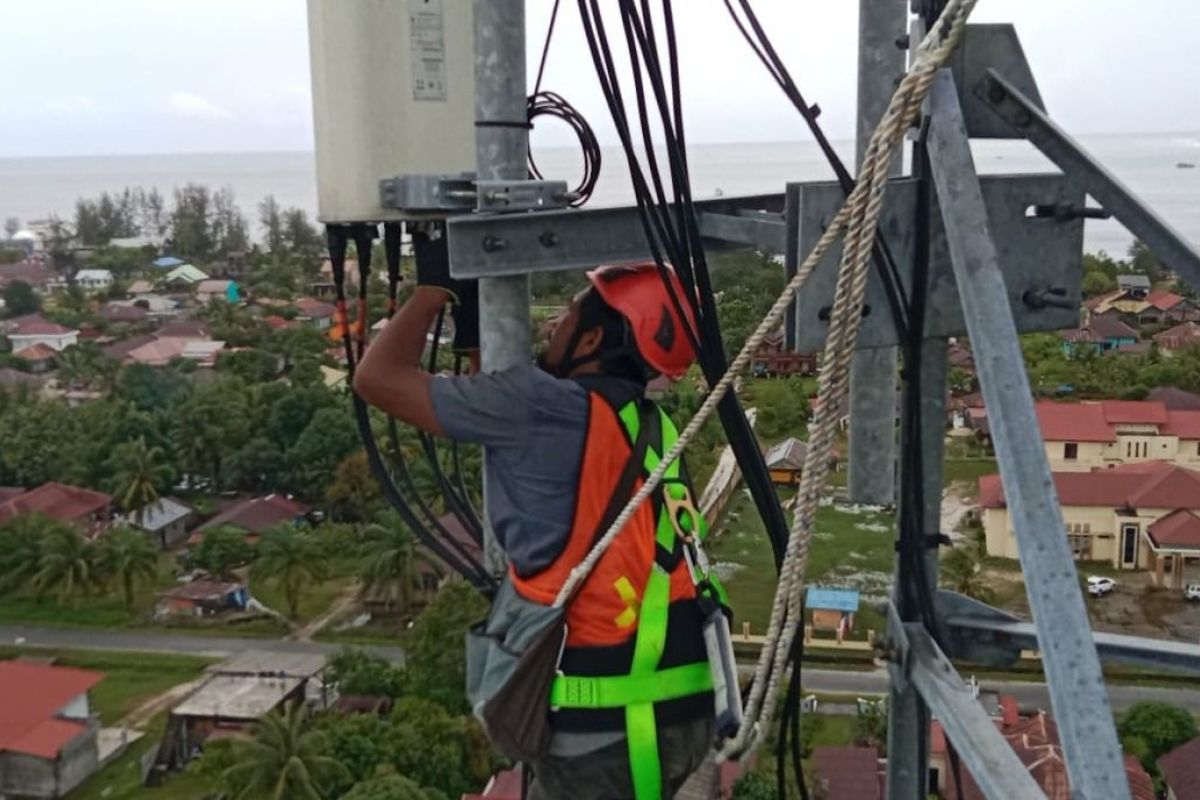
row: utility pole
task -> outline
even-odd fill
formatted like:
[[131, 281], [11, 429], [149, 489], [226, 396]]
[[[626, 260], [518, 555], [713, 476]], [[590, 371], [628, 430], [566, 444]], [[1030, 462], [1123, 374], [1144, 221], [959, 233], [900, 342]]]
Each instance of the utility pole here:
[[[895, 420], [897, 347], [857, 350], [851, 368], [848, 489], [851, 502], [874, 505], [888, 505], [895, 502], [896, 429]], [[905, 55], [896, 42], [906, 33], [907, 0], [859, 0], [859, 50], [856, 155], [856, 164], [859, 169], [871, 135], [887, 107], [897, 81], [905, 72]], [[898, 151], [892, 175], [900, 175], [902, 161]]]
[[[527, 179], [528, 142], [525, 51], [525, 0], [473, 0], [475, 55], [477, 181]], [[499, 371], [528, 362], [531, 356], [530, 303], [530, 280], [528, 274], [506, 277], [480, 278], [479, 283], [481, 356], [483, 370], [489, 372]], [[488, 523], [485, 519], [485, 561], [490, 571], [499, 574], [505, 569], [505, 558]], [[485, 466], [484, 494], [488, 494]]]

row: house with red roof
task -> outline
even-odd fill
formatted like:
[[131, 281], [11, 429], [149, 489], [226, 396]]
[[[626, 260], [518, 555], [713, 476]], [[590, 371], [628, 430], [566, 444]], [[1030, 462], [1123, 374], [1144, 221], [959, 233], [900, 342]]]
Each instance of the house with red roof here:
[[830, 800], [880, 800], [883, 796], [883, 787], [885, 783], [885, 772], [881, 765], [878, 752], [875, 747], [850, 746], [846, 747], [816, 747], [812, 753], [812, 779], [818, 796]]
[[1178, 323], [1192, 321], [1200, 321], [1200, 307], [1193, 301], [1172, 292], [1164, 290], [1157, 290], [1149, 292], [1145, 299], [1149, 307], [1143, 310], [1139, 316], [1139, 321], [1143, 323]]
[[[1155, 585], [1167, 585], [1167, 575], [1173, 588], [1183, 588], [1187, 564], [1200, 561], [1200, 472], [1167, 462], [1156, 461], [1095, 469], [1090, 472], [1055, 472], [1052, 476], [1062, 510], [1066, 536], [1077, 559], [1106, 562], [1120, 569], [1153, 570]], [[992, 474], [979, 479], [980, 502], [989, 555], [1011, 558], [1018, 558], [1018, 549], [1000, 475]]]
[[1174, 326], [1154, 336], [1153, 340], [1160, 349], [1169, 353], [1200, 345], [1200, 322], [1192, 321], [1184, 322]]
[[[1060, 736], [1055, 722], [1042, 710], [1028, 716], [1021, 716], [1014, 697], [1001, 696], [1001, 714], [993, 720], [1004, 738], [1049, 800], [1072, 800], [1072, 794]], [[940, 722], [935, 720], [931, 725], [930, 766], [935, 773], [940, 796], [950, 800], [986, 800], [986, 796], [979, 787], [965, 763], [960, 766], [961, 786], [957, 781], [949, 763], [949, 744]], [[1156, 800], [1153, 781], [1135, 757], [1126, 754], [1124, 764], [1133, 800]]]
[[98, 719], [92, 715], [88, 692], [105, 677], [102, 673], [12, 660], [0, 662], [0, 797], [61, 798], [89, 777], [99, 766]]
[[297, 320], [308, 323], [318, 330], [326, 330], [330, 328], [337, 308], [332, 304], [316, 299], [303, 297], [296, 300], [293, 305], [297, 312]]
[[1157, 762], [1167, 790], [1166, 800], [1189, 800], [1193, 798], [1200, 798], [1200, 736], [1163, 755]]
[[27, 362], [30, 373], [41, 374], [49, 371], [54, 368], [58, 352], [46, 344], [39, 343], [14, 352], [13, 356]]
[[1155, 460], [1167, 461], [1193, 469], [1200, 469], [1200, 411], [1188, 409], [1178, 410], [1170, 409], [1161, 401], [1127, 401], [1107, 400], [1098, 402], [1066, 403], [1044, 401], [1037, 404], [1036, 409], [1047, 456], [1053, 471], [1073, 471], [1082, 472], [1130, 463], [1144, 463]]
[[6, 335], [12, 351], [19, 351], [42, 343], [58, 352], [78, 343], [79, 331], [51, 322], [39, 313], [34, 313], [0, 322], [0, 331]]
[[1113, 314], [1092, 315], [1086, 323], [1078, 328], [1061, 331], [1060, 336], [1063, 340], [1063, 352], [1068, 357], [1074, 357], [1085, 351], [1101, 353], [1118, 350], [1136, 345], [1139, 341], [1138, 332], [1122, 321], [1114, 313]]
[[40, 513], [49, 518], [74, 526], [90, 538], [100, 534], [108, 527], [112, 518], [111, 509], [112, 498], [104, 493], [55, 482], [50, 482], [30, 490], [8, 495], [0, 494], [0, 524], [24, 514]]
[[189, 544], [197, 544], [202, 541], [205, 532], [220, 527], [231, 527], [243, 530], [251, 541], [258, 538], [264, 531], [281, 524], [298, 524], [304, 521], [310, 509], [304, 504], [281, 494], [271, 494], [266, 496], [244, 500], [229, 507], [196, 529], [189, 538]]

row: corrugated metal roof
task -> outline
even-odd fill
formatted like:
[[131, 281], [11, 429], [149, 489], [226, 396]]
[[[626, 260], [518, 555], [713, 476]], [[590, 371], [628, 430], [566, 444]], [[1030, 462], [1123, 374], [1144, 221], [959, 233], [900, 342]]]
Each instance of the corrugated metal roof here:
[[0, 668], [0, 751], [15, 750], [49, 758], [56, 756], [61, 746], [78, 734], [79, 728], [73, 728], [70, 737], [63, 738], [69, 731], [61, 725], [48, 725], [61, 710], [104, 678], [103, 673], [17, 661], [2, 661]]

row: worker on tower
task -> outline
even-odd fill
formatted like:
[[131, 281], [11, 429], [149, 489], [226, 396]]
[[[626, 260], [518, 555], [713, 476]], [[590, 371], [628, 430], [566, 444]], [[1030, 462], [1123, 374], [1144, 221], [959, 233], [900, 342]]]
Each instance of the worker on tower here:
[[[473, 631], [468, 645], [468, 697], [498, 750], [533, 767], [529, 798], [584, 800], [671, 798], [712, 748], [717, 729], [729, 727], [714, 711], [714, 676], [705, 640], [713, 614], [724, 621], [723, 593], [695, 548], [707, 527], [693, 504], [688, 476], [678, 461], [669, 467], [661, 488], [638, 510], [563, 609], [552, 607], [570, 572], [600, 538], [678, 435], [669, 417], [644, 396], [647, 382], [659, 374], [680, 380], [694, 358], [684, 322], [653, 263], [601, 268], [588, 273], [589, 285], [553, 325], [536, 364], [471, 376], [431, 375], [420, 367], [427, 333], [438, 314], [465, 289], [449, 276], [445, 238], [437, 231], [414, 234], [418, 288], [367, 351], [353, 387], [370, 404], [427, 432], [485, 446], [487, 518], [510, 563], [487, 620]], [[677, 276], [669, 271], [676, 298], [685, 297]], [[717, 696], [728, 694], [718, 671]]]

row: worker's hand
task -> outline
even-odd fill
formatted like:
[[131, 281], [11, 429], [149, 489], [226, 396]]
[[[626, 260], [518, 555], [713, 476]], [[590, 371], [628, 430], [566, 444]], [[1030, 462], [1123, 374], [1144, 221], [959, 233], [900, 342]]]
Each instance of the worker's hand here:
[[453, 350], [460, 353], [479, 350], [480, 345], [479, 298], [477, 281], [458, 281], [459, 294], [458, 303], [452, 309], [455, 331], [453, 343]]
[[417, 286], [436, 288], [446, 293], [451, 302], [460, 303], [466, 291], [465, 284], [452, 278], [449, 271], [447, 239], [444, 225], [432, 223], [426, 228], [413, 230], [412, 239], [416, 265]]

